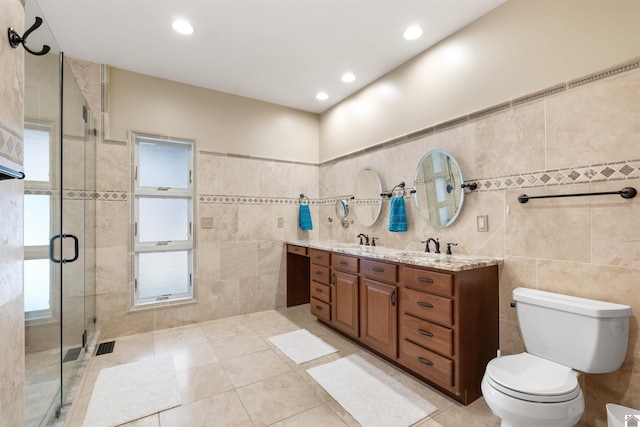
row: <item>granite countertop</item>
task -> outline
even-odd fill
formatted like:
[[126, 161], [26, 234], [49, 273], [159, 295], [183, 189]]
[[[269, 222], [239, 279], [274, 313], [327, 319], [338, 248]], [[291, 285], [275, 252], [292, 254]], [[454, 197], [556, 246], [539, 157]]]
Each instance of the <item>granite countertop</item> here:
[[468, 255], [450, 255], [430, 253], [389, 248], [381, 246], [369, 246], [354, 244], [343, 243], [332, 241], [288, 241], [285, 243], [328, 251], [399, 263], [451, 271], [459, 271], [470, 270], [495, 265], [500, 265], [503, 261], [498, 258], [487, 257]]

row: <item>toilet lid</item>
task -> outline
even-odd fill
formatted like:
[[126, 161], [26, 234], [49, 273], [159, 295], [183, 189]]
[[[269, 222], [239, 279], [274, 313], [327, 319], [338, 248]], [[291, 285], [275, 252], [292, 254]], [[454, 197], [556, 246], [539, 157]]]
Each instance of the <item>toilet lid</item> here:
[[505, 356], [494, 359], [487, 365], [486, 373], [493, 385], [504, 393], [526, 400], [544, 402], [557, 402], [570, 400], [580, 394], [576, 373], [569, 367], [526, 353]]

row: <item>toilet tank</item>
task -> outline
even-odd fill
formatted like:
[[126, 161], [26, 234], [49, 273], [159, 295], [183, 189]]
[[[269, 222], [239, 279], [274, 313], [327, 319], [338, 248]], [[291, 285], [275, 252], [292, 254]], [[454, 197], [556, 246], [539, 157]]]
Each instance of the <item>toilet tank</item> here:
[[626, 354], [629, 331], [629, 317], [631, 313], [631, 306], [582, 298], [525, 288], [515, 288], [512, 293], [515, 300], [519, 325], [527, 352], [586, 373], [602, 373], [615, 371], [621, 366]]

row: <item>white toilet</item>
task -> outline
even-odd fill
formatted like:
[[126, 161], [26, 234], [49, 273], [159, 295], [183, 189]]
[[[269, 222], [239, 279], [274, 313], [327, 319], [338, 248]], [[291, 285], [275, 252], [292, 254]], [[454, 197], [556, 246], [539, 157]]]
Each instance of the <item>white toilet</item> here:
[[584, 398], [577, 380], [578, 371], [588, 373], [602, 373], [615, 371], [621, 366], [626, 354], [628, 338], [628, 320], [631, 313], [630, 306], [581, 298], [524, 288], [515, 288], [512, 296], [516, 304], [519, 325], [526, 349], [524, 353], [495, 358], [488, 363], [481, 385], [485, 401], [495, 415], [501, 418], [501, 427], [565, 427], [574, 426], [582, 416], [584, 409]]

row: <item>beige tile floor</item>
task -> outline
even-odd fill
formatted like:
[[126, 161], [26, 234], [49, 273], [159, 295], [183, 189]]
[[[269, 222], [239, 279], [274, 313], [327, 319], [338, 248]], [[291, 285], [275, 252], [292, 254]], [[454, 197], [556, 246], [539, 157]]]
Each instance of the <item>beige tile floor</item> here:
[[[304, 305], [281, 310], [261, 312], [160, 331], [117, 338], [113, 353], [94, 357], [86, 369], [83, 384], [65, 419], [64, 427], [81, 426], [95, 380], [100, 369], [156, 356], [172, 354], [181, 391], [182, 405], [127, 424], [127, 427], [273, 426], [282, 427], [307, 426], [321, 427], [358, 426], [357, 422], [307, 374], [306, 369], [328, 362], [352, 353], [357, 353], [434, 404], [439, 409], [430, 416], [416, 423], [415, 427], [499, 426], [499, 419], [492, 414], [482, 398], [465, 407], [405, 373], [317, 322], [309, 313], [309, 305]], [[269, 337], [301, 328], [305, 328], [337, 348], [339, 352], [297, 366], [268, 341]]]

